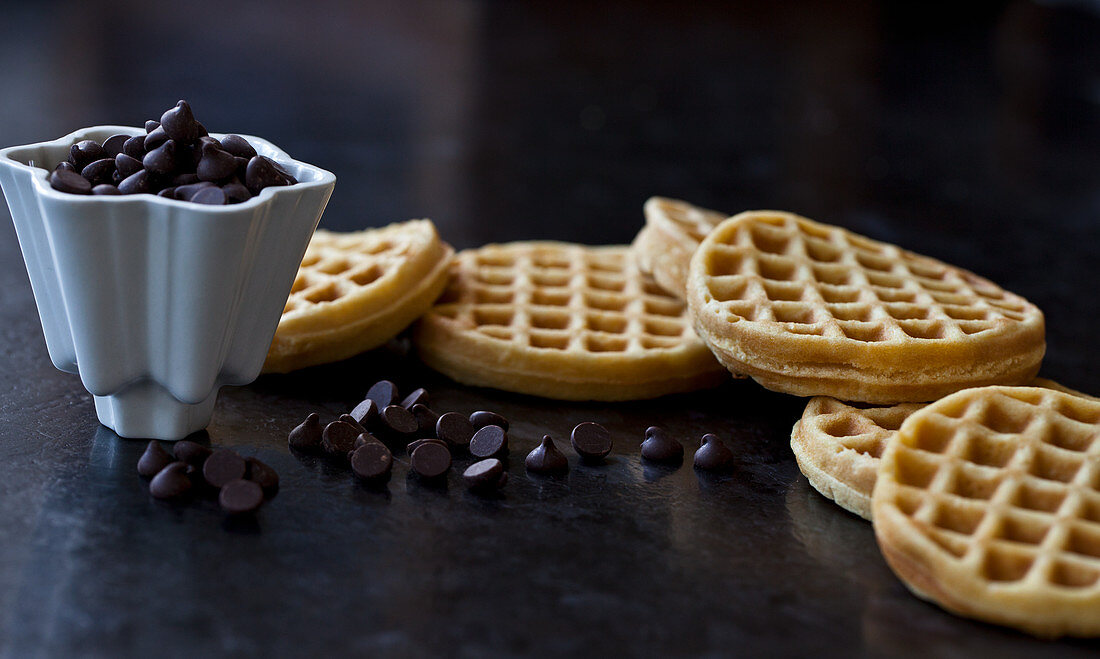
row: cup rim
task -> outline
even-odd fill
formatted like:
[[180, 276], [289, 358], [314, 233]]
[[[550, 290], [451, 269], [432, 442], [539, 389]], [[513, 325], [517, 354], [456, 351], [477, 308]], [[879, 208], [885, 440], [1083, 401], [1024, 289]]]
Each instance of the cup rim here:
[[50, 170], [37, 165], [30, 165], [16, 155], [20, 152], [31, 149], [64, 147], [89, 138], [92, 133], [107, 132], [118, 134], [142, 135], [146, 133], [144, 128], [115, 125], [99, 125], [79, 129], [54, 140], [13, 146], [0, 149], [0, 165], [30, 171], [37, 194], [68, 203], [141, 203], [189, 208], [215, 214], [228, 214], [266, 204], [279, 195], [296, 194], [307, 189], [320, 188], [334, 185], [336, 176], [327, 170], [293, 158], [282, 149], [265, 139], [241, 133], [211, 133], [212, 137], [220, 139], [229, 134], [235, 134], [248, 140], [261, 154], [283, 163], [292, 165], [312, 173], [317, 178], [288, 186], [269, 186], [245, 202], [217, 206], [200, 204], [158, 196], [151, 193], [142, 193], [134, 195], [81, 195], [62, 192], [54, 189], [47, 180]]

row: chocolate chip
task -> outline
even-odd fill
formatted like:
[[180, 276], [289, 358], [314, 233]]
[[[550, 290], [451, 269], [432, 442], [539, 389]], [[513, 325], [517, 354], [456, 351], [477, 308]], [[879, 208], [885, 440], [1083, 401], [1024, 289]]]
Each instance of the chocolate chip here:
[[248, 480], [238, 479], [226, 483], [222, 486], [218, 497], [219, 503], [223, 510], [231, 514], [241, 514], [254, 512], [264, 501], [264, 492], [261, 486], [255, 482]]
[[105, 183], [110, 183], [112, 179], [112, 175], [115, 170], [115, 162], [114, 158], [102, 158], [91, 163], [84, 167], [81, 172], [81, 176], [89, 181], [93, 186]]
[[101, 145], [93, 140], [83, 140], [73, 144], [70, 148], [69, 162], [78, 170], [81, 170], [89, 164], [95, 161], [106, 157], [106, 153]]
[[143, 146], [146, 152], [152, 151], [165, 143], [169, 138], [163, 128], [158, 126], [158, 127], [144, 137]]
[[380, 442], [368, 442], [356, 449], [350, 456], [350, 462], [353, 473], [358, 477], [371, 483], [379, 483], [388, 481], [391, 475], [393, 458], [390, 450]]
[[505, 430], [509, 429], [509, 423], [507, 419], [501, 415], [490, 411], [476, 411], [468, 417], [474, 427], [479, 429], [488, 425], [494, 425], [499, 426]]
[[139, 161], [143, 158], [146, 152], [144, 145], [146, 135], [138, 135], [128, 138], [123, 146], [122, 153], [131, 157]]
[[439, 417], [436, 413], [427, 406], [423, 404], [418, 403], [411, 406], [410, 410], [416, 419], [418, 424], [418, 433], [424, 436], [428, 436], [432, 437], [436, 436], [436, 427]]
[[208, 205], [226, 205], [228, 200], [224, 192], [219, 188], [215, 186], [211, 186], [200, 190], [193, 195], [190, 200], [193, 203]]
[[537, 473], [560, 473], [568, 470], [568, 461], [566, 457], [557, 447], [550, 435], [544, 435], [540, 444], [528, 454], [525, 460], [525, 465], [528, 470]]
[[440, 442], [427, 442], [417, 447], [411, 455], [411, 466], [416, 473], [425, 478], [436, 478], [444, 474], [451, 467], [451, 454], [444, 444]]
[[160, 442], [154, 440], [149, 442], [148, 446], [137, 463], [137, 470], [140, 475], [144, 477], [150, 478], [154, 476], [174, 460], [173, 456], [168, 453], [163, 447]]
[[172, 199], [176, 199], [175, 192], [176, 189], [173, 187], [169, 187], [160, 190], [156, 194], [156, 196], [161, 197]]
[[145, 170], [151, 173], [166, 176], [175, 173], [178, 165], [177, 143], [172, 140], [168, 140], [159, 146], [149, 151], [144, 157], [142, 161]]
[[233, 176], [236, 170], [236, 163], [234, 157], [229, 153], [218, 148], [211, 144], [204, 144], [201, 151], [202, 156], [197, 165], [196, 173], [201, 180], [216, 182], [222, 181]]
[[368, 427], [373, 421], [377, 415], [379, 409], [374, 400], [367, 398], [361, 402], [350, 412], [350, 416], [356, 420], [362, 427]]
[[175, 107], [168, 110], [161, 115], [160, 124], [170, 139], [183, 143], [190, 143], [196, 140], [206, 132], [201, 128], [193, 115], [190, 105], [185, 100], [179, 100]]
[[235, 160], [237, 165], [236, 175], [239, 180], [244, 181], [246, 177], [247, 167], [249, 159], [235, 156]]
[[202, 473], [206, 481], [215, 488], [219, 488], [232, 481], [245, 478], [247, 465], [244, 459], [234, 451], [224, 448], [220, 448], [213, 451], [203, 464]]
[[476, 462], [468, 467], [463, 474], [464, 482], [471, 491], [482, 493], [490, 493], [503, 486], [507, 481], [507, 475], [504, 471], [503, 463], [499, 459], [490, 458]]
[[364, 432], [358, 435], [353, 446], [353, 450], [357, 449], [370, 442], [383, 443], [373, 435], [368, 432]]
[[109, 196], [110, 195], [120, 195], [122, 194], [116, 186], [111, 184], [101, 184], [93, 187], [92, 192], [93, 195]]
[[366, 428], [361, 424], [352, 416], [349, 414], [343, 414], [337, 419], [353, 426], [360, 434], [368, 432]]
[[234, 156], [249, 159], [257, 155], [256, 151], [247, 140], [240, 136], [233, 134], [229, 134], [222, 138], [221, 143], [223, 149]]
[[733, 454], [716, 435], [708, 433], [703, 436], [701, 445], [694, 455], [694, 467], [700, 469], [708, 471], [718, 471], [728, 469], [732, 464], [734, 458]]
[[151, 133], [155, 130], [161, 126], [160, 122], [153, 120], [147, 120], [144, 125], [147, 134]]
[[469, 444], [469, 450], [472, 455], [479, 458], [487, 458], [496, 456], [507, 450], [508, 440], [506, 431], [499, 426], [489, 425], [477, 430], [472, 437]]
[[599, 462], [611, 452], [612, 444], [610, 433], [602, 425], [592, 422], [583, 422], [575, 427], [571, 434], [571, 443], [575, 451], [587, 462]]
[[322, 435], [321, 448], [330, 455], [338, 457], [345, 456], [354, 448], [355, 440], [361, 433], [357, 428], [343, 421], [333, 421], [325, 426]]
[[76, 169], [70, 162], [66, 161], [62, 161], [56, 166], [54, 171], [61, 170], [67, 171], [75, 173], [79, 173]]
[[142, 161], [137, 158], [132, 157], [123, 153], [115, 157], [115, 167], [122, 179], [124, 179], [142, 170], [143, 166]]
[[235, 180], [222, 186], [222, 189], [230, 203], [241, 203], [250, 199], [252, 195], [245, 186], [238, 181]]
[[411, 410], [412, 406], [416, 404], [429, 405], [429, 395], [425, 388], [418, 388], [403, 399], [400, 406]]
[[322, 440], [323, 430], [320, 424], [318, 413], [310, 413], [304, 421], [288, 433], [288, 443], [291, 448], [303, 451], [311, 451], [319, 448]]
[[125, 195], [132, 194], [148, 193], [152, 191], [152, 186], [150, 181], [148, 172], [143, 169], [125, 178], [118, 184], [118, 188], [121, 193]]
[[423, 443], [432, 442], [440, 443], [446, 447], [446, 443], [436, 438], [422, 438], [409, 443], [406, 446], [406, 453], [411, 455], [414, 450]]
[[159, 471], [150, 482], [150, 494], [154, 497], [160, 499], [169, 499], [182, 497], [192, 489], [193, 484], [188, 475], [193, 468], [185, 462], [172, 462]]
[[380, 380], [371, 386], [366, 395], [365, 399], [373, 400], [376, 406], [379, 411], [393, 404], [397, 401], [399, 395], [397, 386], [393, 382], [386, 380]]
[[50, 173], [47, 178], [52, 188], [65, 193], [86, 195], [91, 193], [92, 185], [87, 180], [77, 173], [63, 169], [57, 169]]
[[106, 139], [102, 144], [103, 149], [107, 157], [114, 158], [120, 153], [122, 153], [125, 142], [131, 137], [125, 134], [116, 134]]
[[176, 187], [175, 198], [185, 201], [191, 201], [196, 194], [202, 190], [208, 188], [213, 187], [214, 184], [209, 182], [198, 182], [196, 183], [180, 185]]
[[279, 479], [278, 474], [275, 470], [265, 463], [253, 457], [250, 457], [246, 459], [246, 479], [256, 483], [261, 487], [265, 495], [269, 497], [278, 491], [279, 484]]
[[249, 160], [245, 173], [245, 184], [253, 195], [258, 195], [260, 191], [268, 187], [289, 185], [290, 183], [286, 175], [277, 168], [272, 160], [264, 156], [257, 155]]
[[177, 187], [199, 183], [200, 181], [197, 174], [188, 172], [189, 173], [183, 173], [176, 175], [172, 180], [170, 184]]
[[655, 426], [646, 429], [646, 438], [641, 445], [641, 456], [647, 460], [658, 462], [670, 462], [682, 460], [684, 455], [683, 445], [676, 439], [668, 435], [664, 429]]
[[476, 430], [465, 415], [454, 412], [448, 412], [439, 416], [435, 428], [435, 436], [455, 447], [463, 447], [468, 446]]
[[411, 412], [398, 405], [390, 405], [381, 410], [379, 415], [379, 419], [384, 429], [392, 436], [399, 437], [412, 435], [416, 433], [418, 426], [416, 419]]
[[211, 455], [212, 451], [210, 448], [189, 440], [182, 440], [177, 442], [173, 447], [173, 453], [176, 459], [188, 463], [200, 469], [207, 458]]

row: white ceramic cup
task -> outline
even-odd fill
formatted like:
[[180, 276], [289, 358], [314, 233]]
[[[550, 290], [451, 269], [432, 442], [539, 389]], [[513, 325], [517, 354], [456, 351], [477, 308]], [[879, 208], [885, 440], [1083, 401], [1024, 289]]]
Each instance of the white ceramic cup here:
[[122, 196], [84, 196], [55, 191], [46, 180], [50, 170], [69, 155], [70, 145], [87, 138], [100, 142], [114, 134], [145, 134], [143, 128], [99, 126], [80, 130], [57, 140], [0, 150], [0, 185], [9, 205], [34, 294], [51, 360], [59, 370], [77, 374], [94, 399], [99, 421], [122, 436], [176, 440], [208, 425], [220, 386], [248, 384], [258, 376], [305, 249], [336, 184], [332, 173], [292, 159], [265, 139], [244, 136], [260, 154], [274, 159], [300, 181], [295, 186], [269, 187], [243, 204], [208, 206], [145, 194]]

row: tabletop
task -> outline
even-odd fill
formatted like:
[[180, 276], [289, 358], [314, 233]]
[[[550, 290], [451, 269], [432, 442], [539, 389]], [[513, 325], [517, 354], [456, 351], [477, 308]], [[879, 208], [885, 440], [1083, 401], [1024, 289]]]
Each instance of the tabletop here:
[[[768, 207], [793, 211], [968, 268], [1035, 302], [1046, 314], [1048, 350], [1041, 374], [1087, 392], [1100, 393], [1096, 246], [1100, 231], [1100, 13], [1095, 3], [986, 2], [951, 10], [871, 3], [704, 3], [276, 2], [242, 5], [202, 1], [180, 6], [119, 0], [102, 3], [5, 3], [0, 24], [0, 145], [36, 142], [99, 123], [138, 125], [185, 97], [211, 130], [265, 136], [296, 158], [334, 171], [338, 184], [320, 225], [345, 231], [427, 216], [454, 247], [537, 237], [599, 244], [628, 243], [642, 224], [641, 205], [651, 194], [675, 197], [728, 212]], [[79, 379], [52, 368], [12, 224], [3, 209], [0, 234], [0, 656], [304, 656], [381, 653], [387, 656], [531, 656], [916, 655], [1085, 656], [1100, 648], [1090, 641], [1042, 642], [1011, 630], [958, 618], [912, 596], [885, 566], [870, 525], [817, 494], [799, 473], [788, 439], [806, 401], [735, 380], [712, 390], [629, 404], [565, 403], [459, 385], [421, 366], [404, 339], [350, 360], [223, 390], [203, 441], [260, 457], [280, 472], [282, 489], [253, 518], [229, 519], [209, 500], [183, 506], [153, 500], [134, 467], [145, 446], [101, 427]], [[388, 488], [366, 489], [338, 466], [288, 450], [286, 433], [311, 411], [333, 416], [349, 410], [379, 378], [430, 389], [437, 410], [497, 410], [513, 422], [508, 485], [494, 498], [467, 493], [456, 469], [443, 486], [422, 483], [400, 453]], [[719, 433], [737, 450], [734, 470], [723, 475], [643, 464], [637, 452], [646, 427], [655, 423], [694, 443], [703, 432]], [[612, 431], [615, 449], [605, 465], [577, 464], [562, 478], [526, 474], [522, 458], [546, 432], [562, 441], [580, 421], [599, 421]]]

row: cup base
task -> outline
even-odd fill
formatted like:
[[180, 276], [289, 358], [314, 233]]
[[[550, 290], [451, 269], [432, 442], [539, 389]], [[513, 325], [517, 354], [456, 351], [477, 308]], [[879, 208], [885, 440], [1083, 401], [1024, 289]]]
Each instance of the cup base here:
[[176, 441], [204, 428], [209, 424], [218, 392], [214, 391], [204, 401], [194, 404], [183, 403], [155, 383], [147, 381], [133, 384], [116, 394], [108, 396], [94, 396], [95, 406], [99, 421], [122, 437]]

